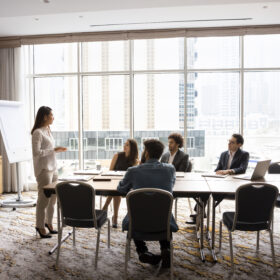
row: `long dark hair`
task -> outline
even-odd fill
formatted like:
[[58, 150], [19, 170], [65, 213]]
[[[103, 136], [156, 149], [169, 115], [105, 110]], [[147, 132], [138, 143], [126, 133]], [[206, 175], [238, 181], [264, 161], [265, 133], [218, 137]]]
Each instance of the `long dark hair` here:
[[40, 128], [44, 125], [44, 121], [45, 123], [44, 117], [49, 115], [51, 113], [52, 109], [49, 107], [45, 106], [41, 106], [37, 112], [34, 125], [31, 131], [31, 134], [33, 134], [34, 130], [38, 129], [36, 128]]
[[133, 139], [127, 139], [128, 143], [129, 141], [130, 148], [130, 152], [128, 158], [128, 162], [132, 164], [132, 166], [133, 164], [134, 166], [137, 161], [138, 157], [138, 149], [137, 142]]

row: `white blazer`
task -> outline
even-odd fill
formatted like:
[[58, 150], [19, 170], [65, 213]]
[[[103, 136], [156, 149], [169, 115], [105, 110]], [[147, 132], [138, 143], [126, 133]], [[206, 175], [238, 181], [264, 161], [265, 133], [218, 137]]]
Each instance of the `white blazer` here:
[[55, 171], [57, 167], [56, 159], [55, 154], [54, 147], [55, 149], [55, 141], [51, 133], [49, 135], [49, 130], [47, 127], [43, 127], [35, 130], [32, 135], [32, 149], [33, 157], [34, 171], [36, 178], [40, 174], [42, 170]]

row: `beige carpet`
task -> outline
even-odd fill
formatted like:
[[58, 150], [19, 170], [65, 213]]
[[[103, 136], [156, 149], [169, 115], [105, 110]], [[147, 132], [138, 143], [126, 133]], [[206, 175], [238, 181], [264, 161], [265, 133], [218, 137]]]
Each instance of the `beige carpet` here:
[[[77, 229], [76, 247], [73, 247], [71, 238], [62, 246], [59, 271], [54, 270], [54, 266], [56, 254], [49, 256], [48, 251], [57, 241], [56, 236], [47, 240], [36, 238], [35, 231], [35, 207], [31, 208], [19, 209], [15, 211], [5, 208], [0, 208], [0, 280], [13, 279], [118, 279], [123, 278], [125, 243], [126, 234], [122, 232], [120, 228], [111, 231], [111, 249], [107, 249], [107, 226], [102, 230], [97, 271], [94, 270], [93, 263], [95, 253], [96, 235], [95, 230]], [[255, 251], [256, 233], [244, 232], [233, 232], [234, 251], [236, 270], [233, 276], [231, 272], [227, 231], [224, 227], [222, 252], [218, 254], [218, 263], [213, 263], [209, 246], [205, 241], [206, 263], [201, 263], [199, 256], [198, 245], [194, 232], [194, 228], [184, 223], [189, 213], [186, 199], [179, 199], [178, 220], [180, 231], [174, 235], [174, 270], [176, 279], [280, 279], [280, 212], [277, 208], [275, 215], [275, 229], [274, 237], [277, 266], [277, 273], [273, 273], [269, 236], [267, 232], [261, 232], [259, 255]], [[156, 267], [139, 263], [133, 244], [132, 247], [132, 257], [129, 263], [128, 270], [129, 279], [169, 279], [168, 271], [161, 271]], [[234, 209], [234, 201], [223, 201], [222, 206], [222, 211]], [[119, 225], [126, 212], [125, 199], [122, 199], [119, 221]], [[151, 252], [159, 253], [159, 247], [157, 243], [150, 241], [149, 246]], [[36, 197], [36, 191], [22, 194], [26, 197]], [[218, 222], [221, 214], [217, 213], [217, 231], [216, 246], [218, 246]], [[9, 198], [13, 195], [4, 195], [0, 199]]]

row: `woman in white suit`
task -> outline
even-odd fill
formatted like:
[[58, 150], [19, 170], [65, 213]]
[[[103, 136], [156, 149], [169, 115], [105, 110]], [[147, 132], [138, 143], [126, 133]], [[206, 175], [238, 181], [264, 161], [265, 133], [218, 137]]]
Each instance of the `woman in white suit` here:
[[[34, 125], [31, 132], [32, 136], [32, 146], [34, 170], [35, 175], [38, 186], [38, 196], [36, 208], [36, 232], [38, 232], [41, 238], [50, 238], [51, 236], [49, 233], [54, 234], [58, 232], [53, 229], [52, 221], [54, 210], [54, 206], [56, 202], [56, 195], [54, 194], [49, 198], [45, 196], [43, 189], [44, 186], [53, 182], [57, 181], [58, 177], [56, 158], [55, 154], [61, 152], [68, 150], [64, 147], [55, 147], [54, 139], [51, 133], [50, 126], [53, 122], [54, 119], [51, 107], [41, 106], [37, 113]], [[45, 228], [46, 227], [50, 230], [48, 234]]]

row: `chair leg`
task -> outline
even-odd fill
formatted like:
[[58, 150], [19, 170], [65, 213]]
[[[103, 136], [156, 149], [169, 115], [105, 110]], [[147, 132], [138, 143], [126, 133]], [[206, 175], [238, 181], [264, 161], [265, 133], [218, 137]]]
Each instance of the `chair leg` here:
[[274, 212], [272, 215], [271, 226], [271, 230], [273, 234], [274, 228]]
[[229, 231], [229, 237], [230, 247], [231, 261], [232, 269], [234, 272], [234, 263], [233, 252], [232, 237], [232, 233], [233, 232]]
[[276, 269], [276, 263], [275, 259], [274, 244], [273, 237], [273, 233], [270, 229], [269, 231], [270, 236], [271, 248], [272, 256], [274, 269]]
[[108, 248], [110, 248], [110, 219], [107, 219], [108, 223], [108, 242], [107, 240], [108, 244]]
[[60, 211], [60, 205], [58, 200], [57, 205], [57, 219], [58, 235], [58, 245], [57, 250], [56, 264], [55, 266], [57, 270], [58, 267], [59, 259], [61, 244], [62, 235], [63, 231], [63, 223], [61, 222]]
[[76, 243], [76, 236], [75, 227], [73, 227], [73, 244], [75, 247]]
[[97, 238], [96, 244], [96, 248], [95, 263], [95, 269], [97, 269], [98, 254], [99, 248], [100, 234], [100, 229], [98, 229]]
[[173, 242], [171, 239], [170, 244], [170, 276], [171, 280], [173, 280], [174, 269], [173, 264]]
[[219, 236], [219, 251], [221, 251], [222, 243], [222, 221], [220, 221]]
[[126, 241], [125, 254], [125, 268], [124, 275], [124, 279], [127, 279], [127, 270], [128, 262], [129, 246], [130, 241], [127, 237]]
[[191, 205], [191, 201], [189, 197], [188, 199], [188, 202], [191, 214], [193, 214], [193, 210]]
[[177, 206], [178, 198], [176, 198], [175, 201], [175, 220], [177, 223]]
[[132, 259], [131, 258], [131, 240], [129, 240], [128, 249], [128, 260]]
[[260, 233], [261, 232], [257, 231], [257, 239], [256, 250], [259, 251], [259, 239]]
[[63, 231], [63, 226], [61, 225], [58, 232], [58, 245], [57, 250], [56, 265], [56, 269], [58, 268], [59, 260], [61, 246], [61, 242]]

